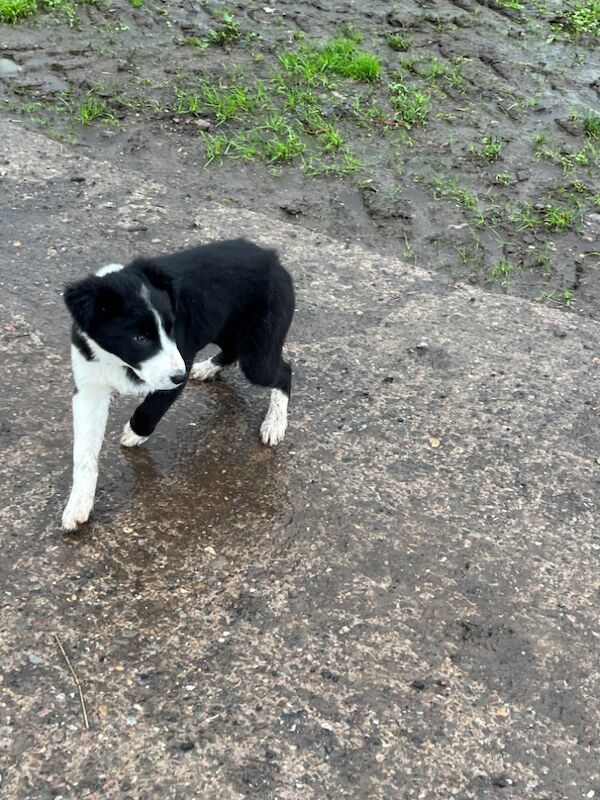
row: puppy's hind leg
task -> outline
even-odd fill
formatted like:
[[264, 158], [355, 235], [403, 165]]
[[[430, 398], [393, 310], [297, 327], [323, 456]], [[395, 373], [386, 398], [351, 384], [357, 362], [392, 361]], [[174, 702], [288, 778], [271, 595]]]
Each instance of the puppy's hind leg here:
[[282, 360], [280, 366], [275, 386], [271, 389], [270, 405], [260, 430], [261, 439], [265, 445], [274, 446], [280, 443], [284, 438], [287, 429], [288, 407], [291, 389], [291, 368], [290, 364]]
[[194, 363], [190, 371], [190, 379], [198, 381], [208, 381], [212, 380], [226, 367], [234, 363], [236, 359], [235, 354], [223, 350], [208, 359]]

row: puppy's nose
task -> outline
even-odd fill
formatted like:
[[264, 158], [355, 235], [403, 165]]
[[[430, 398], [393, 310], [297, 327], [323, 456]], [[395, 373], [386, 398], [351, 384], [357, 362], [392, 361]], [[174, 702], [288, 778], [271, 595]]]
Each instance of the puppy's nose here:
[[187, 374], [186, 372], [179, 372], [170, 376], [170, 378], [171, 382], [177, 385], [181, 384], [186, 380]]

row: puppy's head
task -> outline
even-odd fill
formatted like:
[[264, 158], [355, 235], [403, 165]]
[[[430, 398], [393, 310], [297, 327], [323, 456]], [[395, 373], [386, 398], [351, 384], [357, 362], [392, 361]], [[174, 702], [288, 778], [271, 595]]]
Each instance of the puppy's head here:
[[171, 280], [160, 268], [150, 262], [136, 262], [128, 267], [92, 276], [67, 286], [64, 295], [66, 305], [77, 327], [92, 343], [92, 350], [100, 359], [104, 355], [111, 363], [120, 362], [148, 386], [149, 391], [171, 390], [182, 384], [186, 376], [186, 367], [175, 340], [175, 316], [176, 294]]

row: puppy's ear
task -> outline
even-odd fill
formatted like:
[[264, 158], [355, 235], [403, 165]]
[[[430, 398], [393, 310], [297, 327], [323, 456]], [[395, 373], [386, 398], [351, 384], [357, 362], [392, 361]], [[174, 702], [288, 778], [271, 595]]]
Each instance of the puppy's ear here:
[[140, 260], [138, 265], [143, 276], [157, 289], [167, 293], [171, 302], [173, 309], [176, 309], [178, 292], [173, 277], [167, 273], [164, 269], [152, 261]]
[[94, 321], [115, 315], [121, 307], [122, 302], [118, 293], [104, 283], [101, 278], [93, 276], [78, 282], [66, 286], [64, 294], [64, 301], [74, 320], [81, 329], [85, 331], [89, 330]]

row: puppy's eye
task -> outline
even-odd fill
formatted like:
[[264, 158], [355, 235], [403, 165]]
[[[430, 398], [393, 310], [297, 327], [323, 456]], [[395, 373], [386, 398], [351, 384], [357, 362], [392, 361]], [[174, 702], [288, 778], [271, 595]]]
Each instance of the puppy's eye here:
[[142, 334], [138, 334], [133, 337], [133, 339], [136, 343], [141, 344], [146, 344], [149, 342], [149, 338], [146, 336]]

